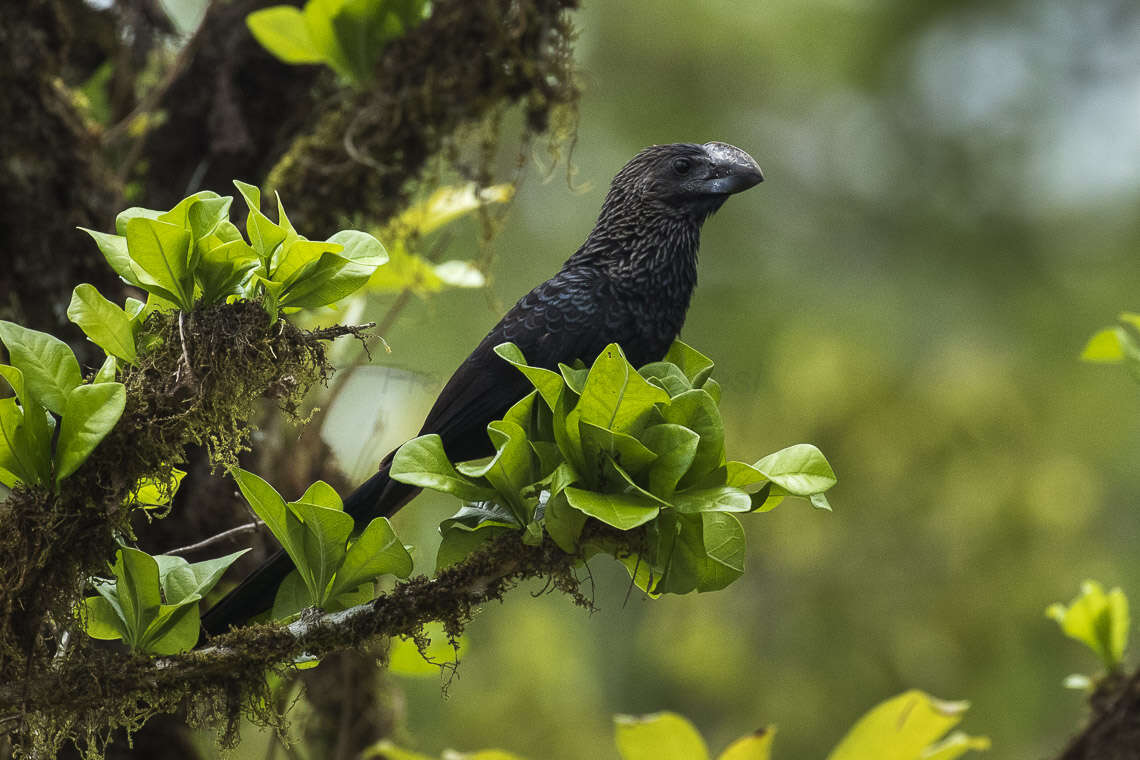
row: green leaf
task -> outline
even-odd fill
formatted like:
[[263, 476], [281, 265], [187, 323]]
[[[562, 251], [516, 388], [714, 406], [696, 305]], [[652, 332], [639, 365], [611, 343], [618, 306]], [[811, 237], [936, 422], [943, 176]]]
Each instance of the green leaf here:
[[144, 552], [128, 547], [124, 547], [117, 551], [115, 564], [111, 568], [116, 580], [116, 591], [125, 626], [125, 639], [132, 649], [140, 649], [145, 631], [158, 612], [161, 601], [158, 566], [154, 559]]
[[802, 496], [808, 496], [826, 491], [836, 484], [837, 480], [832, 468], [818, 448], [810, 444], [797, 444], [769, 455], [754, 464], [753, 468], [766, 476], [773, 482], [792, 494]]
[[387, 254], [382, 245], [372, 236], [356, 230], [342, 230], [320, 245], [342, 247], [339, 253], [324, 253], [312, 268], [288, 287], [282, 297], [281, 306], [313, 308], [336, 302], [364, 286], [377, 268], [387, 261]]
[[104, 349], [105, 352], [131, 364], [137, 361], [133, 329], [130, 318], [124, 310], [102, 296], [94, 286], [84, 283], [75, 287], [67, 312], [69, 319], [80, 327], [92, 342]]
[[252, 12], [246, 18], [246, 23], [254, 37], [263, 47], [280, 60], [289, 64], [321, 63], [324, 58], [322, 51], [318, 49], [310, 35], [302, 13], [297, 7], [278, 5]]
[[171, 301], [184, 310], [189, 310], [193, 304], [193, 281], [189, 266], [191, 235], [189, 230], [173, 224], [143, 217], [135, 217], [126, 223], [126, 236], [133, 270], [138, 278], [141, 287]]
[[184, 198], [168, 211], [162, 212], [153, 218], [158, 221], [174, 225], [178, 227], [190, 227], [190, 212], [194, 206], [204, 201], [211, 202], [216, 201], [221, 198], [216, 192], [209, 190], [202, 190]]
[[[887, 760], [926, 760], [932, 750], [943, 751], [930, 746], [958, 723], [968, 706], [967, 702], [948, 702], [936, 699], [920, 691], [912, 690], [881, 703], [863, 716], [829, 755], [827, 760], [864, 760], [868, 758], [883, 758]], [[989, 745], [988, 739], [972, 739], [972, 749], [986, 749]], [[956, 754], [942, 754], [941, 758], [953, 758]]]
[[490, 488], [482, 486], [458, 472], [448, 459], [438, 435], [430, 434], [413, 439], [404, 444], [395, 454], [390, 472], [392, 478], [405, 483], [451, 494], [464, 501], [484, 501], [493, 498], [495, 492]]
[[267, 268], [269, 260], [278, 246], [286, 239], [286, 230], [279, 225], [271, 221], [260, 209], [260, 191], [256, 186], [234, 179], [234, 184], [245, 201], [249, 211], [246, 223], [246, 229], [249, 242]]
[[660, 507], [653, 500], [637, 494], [608, 494], [589, 491], [568, 486], [564, 491], [570, 506], [589, 516], [621, 530], [630, 530], [646, 523], [655, 518], [660, 513]]
[[56, 482], [72, 474], [83, 463], [102, 440], [116, 425], [125, 407], [126, 395], [124, 385], [115, 381], [75, 387], [68, 395], [66, 407], [63, 414], [56, 451]]
[[137, 287], [141, 287], [140, 282], [131, 267], [126, 237], [121, 234], [108, 234], [82, 227], [78, 227], [91, 236], [110, 266], [121, 279], [128, 283]]
[[1124, 360], [1125, 356], [1124, 346], [1127, 339], [1120, 327], [1111, 327], [1100, 330], [1089, 339], [1084, 348], [1080, 357], [1083, 361], [1107, 363], [1117, 363]]
[[1046, 611], [1047, 616], [1057, 621], [1066, 635], [1083, 643], [1099, 656], [1110, 671], [1118, 669], [1121, 665], [1128, 638], [1130, 623], [1128, 599], [1120, 588], [1114, 588], [1107, 594], [1101, 584], [1087, 579], [1082, 585], [1080, 594], [1066, 607], [1060, 603], [1051, 605]]
[[120, 618], [116, 609], [108, 600], [100, 596], [93, 596], [83, 599], [84, 608], [82, 615], [84, 630], [90, 637], [101, 640], [113, 640], [123, 638], [123, 622]]
[[63, 414], [69, 393], [82, 381], [78, 362], [66, 343], [46, 333], [28, 329], [11, 322], [0, 321], [0, 339], [8, 349], [10, 364], [21, 371], [27, 392], [54, 413]]
[[260, 264], [257, 254], [244, 240], [235, 240], [202, 250], [195, 276], [202, 291], [202, 299], [205, 304], [221, 303], [229, 295], [239, 293], [239, 286], [249, 277], [249, 273]]
[[649, 383], [631, 367], [618, 345], [614, 343], [606, 347], [594, 362], [575, 410], [583, 421], [616, 431], [636, 434], [657, 403], [669, 402], [668, 394], [660, 388]]
[[164, 482], [152, 477], [142, 478], [136, 485], [128, 499], [128, 503], [138, 505], [145, 509], [169, 504], [177, 492], [181, 482], [187, 473], [177, 468], [172, 468], [170, 480]]
[[522, 524], [529, 522], [531, 516], [529, 507], [522, 495], [522, 489], [536, 479], [532, 464], [532, 456], [525, 432], [518, 424], [505, 420], [488, 423], [487, 432], [497, 450], [482, 475], [506, 501], [515, 517]]
[[770, 482], [768, 476], [753, 466], [739, 461], [728, 461], [726, 465], [726, 484], [732, 486], [740, 488], [748, 488], [762, 486]]
[[298, 501], [307, 503], [331, 509], [343, 511], [343, 502], [339, 495], [333, 487], [324, 481], [318, 480], [311, 484]]
[[[331, 267], [338, 269], [346, 264], [348, 260], [340, 256], [343, 246], [322, 241], [314, 241], [299, 237], [287, 236], [287, 238], [270, 258], [269, 271], [271, 279], [284, 284], [284, 293], [296, 282], [314, 274], [318, 266]], [[325, 253], [338, 255], [321, 259]]]
[[663, 514], [660, 524], [660, 540], [655, 564], [663, 569], [663, 575], [654, 590], [659, 593], [685, 594], [695, 590], [699, 592], [721, 590], [743, 574], [745, 543], [743, 528], [734, 515], [717, 512], [683, 515], [671, 512]]
[[398, 26], [392, 28], [386, 23], [391, 18], [386, 9], [387, 0], [344, 0], [341, 10], [332, 18], [332, 25], [340, 48], [348, 64], [352, 80], [357, 83], [365, 83], [372, 78], [374, 68], [384, 44], [389, 38], [399, 33]]
[[693, 489], [675, 493], [671, 500], [672, 506], [679, 512], [685, 514], [692, 514], [702, 512], [746, 512], [752, 510], [752, 501], [750, 495], [741, 489], [730, 486], [720, 486], [715, 488]]
[[496, 354], [520, 371], [534, 386], [548, 406], [553, 409], [556, 405], [563, 386], [563, 378], [557, 373], [543, 368], [528, 366], [521, 350], [513, 343], [507, 342], [495, 346], [494, 350]]
[[186, 563], [177, 569], [163, 575], [160, 569], [160, 582], [167, 604], [177, 604], [202, 598], [214, 587], [228, 568], [239, 558], [251, 549], [247, 548], [221, 557], [194, 563]]
[[354, 526], [353, 518], [339, 509], [334, 509], [304, 502], [291, 502], [289, 506], [303, 522], [301, 549], [306, 562], [299, 568], [318, 604], [322, 605], [330, 596], [329, 592], [334, 574], [346, 557], [346, 544]]
[[303, 567], [306, 560], [303, 551], [303, 526], [300, 519], [287, 506], [280, 494], [267, 482], [255, 474], [240, 468], [234, 468], [231, 473], [243, 495], [255, 513], [266, 525], [298, 567]]
[[205, 191], [191, 196], [192, 202], [187, 206], [186, 219], [182, 226], [189, 226], [195, 240], [201, 240], [215, 233], [223, 223], [229, 224], [229, 214], [233, 199], [233, 196], [221, 196], [211, 191]]
[[560, 362], [558, 365], [559, 371], [568, 387], [576, 394], [580, 396], [584, 389], [590, 370], [585, 367], [572, 367]]
[[347, 590], [386, 574], [391, 574], [401, 578], [407, 578], [413, 567], [413, 560], [385, 517], [377, 517], [372, 520], [349, 549], [341, 565], [337, 570], [330, 596], [334, 597]]
[[316, 49], [321, 51], [323, 60], [339, 74], [349, 79], [354, 79], [354, 73], [340, 45], [332, 23], [334, 18], [343, 6], [346, 0], [309, 0], [305, 5], [302, 12], [309, 35]]
[[692, 383], [682, 370], [674, 364], [662, 361], [648, 364], [639, 368], [639, 373], [651, 383], [664, 389], [670, 397], [674, 397], [693, 388]]
[[199, 604], [195, 602], [175, 605], [160, 605], [154, 618], [143, 634], [137, 648], [150, 654], [167, 655], [188, 651], [195, 646], [199, 637], [200, 627]]
[[115, 220], [116, 233], [125, 237], [127, 224], [133, 219], [140, 218], [156, 220], [162, 215], [162, 211], [138, 207], [130, 207], [118, 213]]
[[717, 760], [770, 760], [772, 743], [776, 732], [775, 726], [768, 726], [757, 731], [750, 735], [738, 739], [732, 743], [718, 756]]
[[114, 382], [118, 367], [118, 360], [115, 356], [108, 354], [105, 358], [103, 363], [93, 377], [92, 382], [93, 384], [109, 382]]
[[16, 394], [15, 398], [0, 399], [0, 467], [21, 481], [30, 485], [41, 485], [50, 481], [52, 439], [56, 422], [27, 390], [22, 373], [18, 368], [0, 364], [0, 376], [5, 378]]
[[701, 387], [709, 377], [714, 367], [714, 362], [708, 357], [679, 340], [674, 340], [663, 361], [676, 365], [686, 376], [693, 387]]
[[586, 515], [579, 510], [571, 507], [563, 488], [553, 494], [546, 503], [543, 522], [548, 533], [553, 541], [564, 551], [569, 554], [575, 553], [578, 549], [578, 542], [587, 519]]
[[422, 237], [488, 204], [509, 202], [515, 192], [513, 186], [508, 184], [493, 185], [477, 191], [475, 182], [463, 185], [437, 188], [426, 200], [413, 204], [398, 216], [388, 227], [399, 237]]
[[14, 398], [0, 399], [0, 469], [4, 485], [10, 488], [21, 483], [36, 485], [42, 482], [27, 440], [27, 436], [23, 429], [24, 416]]
[[697, 433], [681, 425], [669, 423], [650, 426], [641, 434], [641, 442], [658, 457], [649, 465], [648, 476], [649, 490], [661, 498], [669, 499], [675, 490], [677, 484], [691, 466], [699, 445], [700, 438]]
[[679, 488], [695, 484], [699, 479], [724, 463], [724, 429], [719, 410], [711, 396], [703, 389], [693, 389], [674, 397], [661, 409], [665, 422], [680, 425], [694, 431], [700, 438], [691, 464], [679, 484]]
[[584, 421], [579, 422], [580, 438], [584, 461], [589, 462], [597, 462], [602, 465], [607, 455], [611, 457], [625, 470], [634, 475], [640, 475], [658, 456], [637, 439], [629, 435], [604, 428]]
[[440, 523], [440, 532], [445, 532], [455, 529], [470, 531], [481, 530], [491, 526], [501, 526], [519, 529], [523, 526], [509, 510], [493, 501], [465, 504], [451, 517], [444, 520]]
[[686, 718], [671, 712], [660, 712], [643, 716], [618, 715], [614, 718], [617, 747], [622, 760], [705, 760], [709, 757], [707, 748], [701, 736]]

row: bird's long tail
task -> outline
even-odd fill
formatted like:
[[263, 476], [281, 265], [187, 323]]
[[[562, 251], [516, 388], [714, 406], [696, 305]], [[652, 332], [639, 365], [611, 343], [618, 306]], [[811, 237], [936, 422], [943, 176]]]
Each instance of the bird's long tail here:
[[[279, 550], [249, 575], [235, 588], [210, 608], [202, 618], [202, 631], [209, 636], [226, 632], [230, 627], [242, 625], [254, 616], [272, 607], [278, 586], [295, 566], [284, 550]], [[421, 489], [390, 479], [389, 474], [391, 458], [391, 454], [383, 462], [379, 471], [349, 495], [344, 502], [345, 511], [355, 519], [357, 530], [362, 530], [370, 519], [379, 516], [390, 517], [413, 498]]]

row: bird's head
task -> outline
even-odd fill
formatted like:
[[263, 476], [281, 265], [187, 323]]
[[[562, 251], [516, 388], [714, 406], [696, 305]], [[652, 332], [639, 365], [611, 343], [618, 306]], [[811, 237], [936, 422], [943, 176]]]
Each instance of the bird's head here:
[[651, 146], [641, 151], [622, 168], [613, 181], [607, 203], [616, 202], [624, 206], [690, 216], [699, 223], [721, 207], [729, 195], [746, 190], [763, 181], [763, 174], [756, 161], [744, 150], [723, 142], [710, 142], [703, 144], [681, 143]]

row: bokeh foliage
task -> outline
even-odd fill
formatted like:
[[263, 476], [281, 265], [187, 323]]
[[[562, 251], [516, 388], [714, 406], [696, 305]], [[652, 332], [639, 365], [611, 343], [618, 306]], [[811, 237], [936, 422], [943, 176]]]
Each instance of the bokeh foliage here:
[[[691, 718], [717, 747], [758, 723], [779, 723], [781, 752], [797, 757], [822, 757], [869, 703], [912, 686], [972, 700], [971, 726], [988, 734], [1003, 757], [1048, 756], [1077, 723], [1082, 695], [1059, 688], [1064, 674], [1088, 668], [1087, 655], [1064, 643], [1040, 611], [1087, 576], [1127, 588], [1137, 587], [1138, 399], [1126, 375], [1077, 361], [1085, 340], [1113, 314], [1136, 307], [1140, 243], [1134, 87], [1140, 25], [1134, 3], [1003, 0], [993, 3], [633, 2], [588, 4], [579, 15], [578, 57], [586, 76], [572, 183], [527, 181], [497, 242], [492, 305], [473, 292], [412, 306], [388, 335], [394, 364], [440, 383], [513, 300], [552, 272], [585, 237], [613, 171], [643, 144], [681, 140], [727, 139], [757, 155], [768, 182], [731, 203], [706, 225], [698, 286], [683, 337], [717, 359], [731, 458], [808, 439], [819, 444], [842, 475], [835, 514], [778, 510], [749, 532], [748, 573], [725, 594], [623, 603], [628, 582], [621, 570], [594, 569], [600, 613], [588, 618], [559, 598], [518, 596], [473, 624], [469, 651], [444, 703], [434, 682], [408, 683], [409, 735], [430, 755], [447, 746], [500, 746], [523, 755], [564, 758], [613, 754], [607, 715], [672, 709]], [[397, 529], [431, 561], [434, 526], [452, 507], [426, 495], [397, 518]], [[416, 432], [413, 418], [390, 442]]]

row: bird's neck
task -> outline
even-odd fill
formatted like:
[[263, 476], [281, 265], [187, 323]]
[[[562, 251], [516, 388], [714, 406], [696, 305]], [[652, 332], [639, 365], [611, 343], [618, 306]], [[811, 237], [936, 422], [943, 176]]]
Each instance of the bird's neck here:
[[634, 287], [680, 289], [687, 299], [696, 282], [696, 267], [702, 219], [695, 219], [687, 214], [671, 213], [667, 210], [655, 213], [643, 209], [639, 214], [608, 214], [604, 208], [598, 222], [582, 246], [566, 263], [566, 267], [587, 266], [604, 271], [617, 282]]

